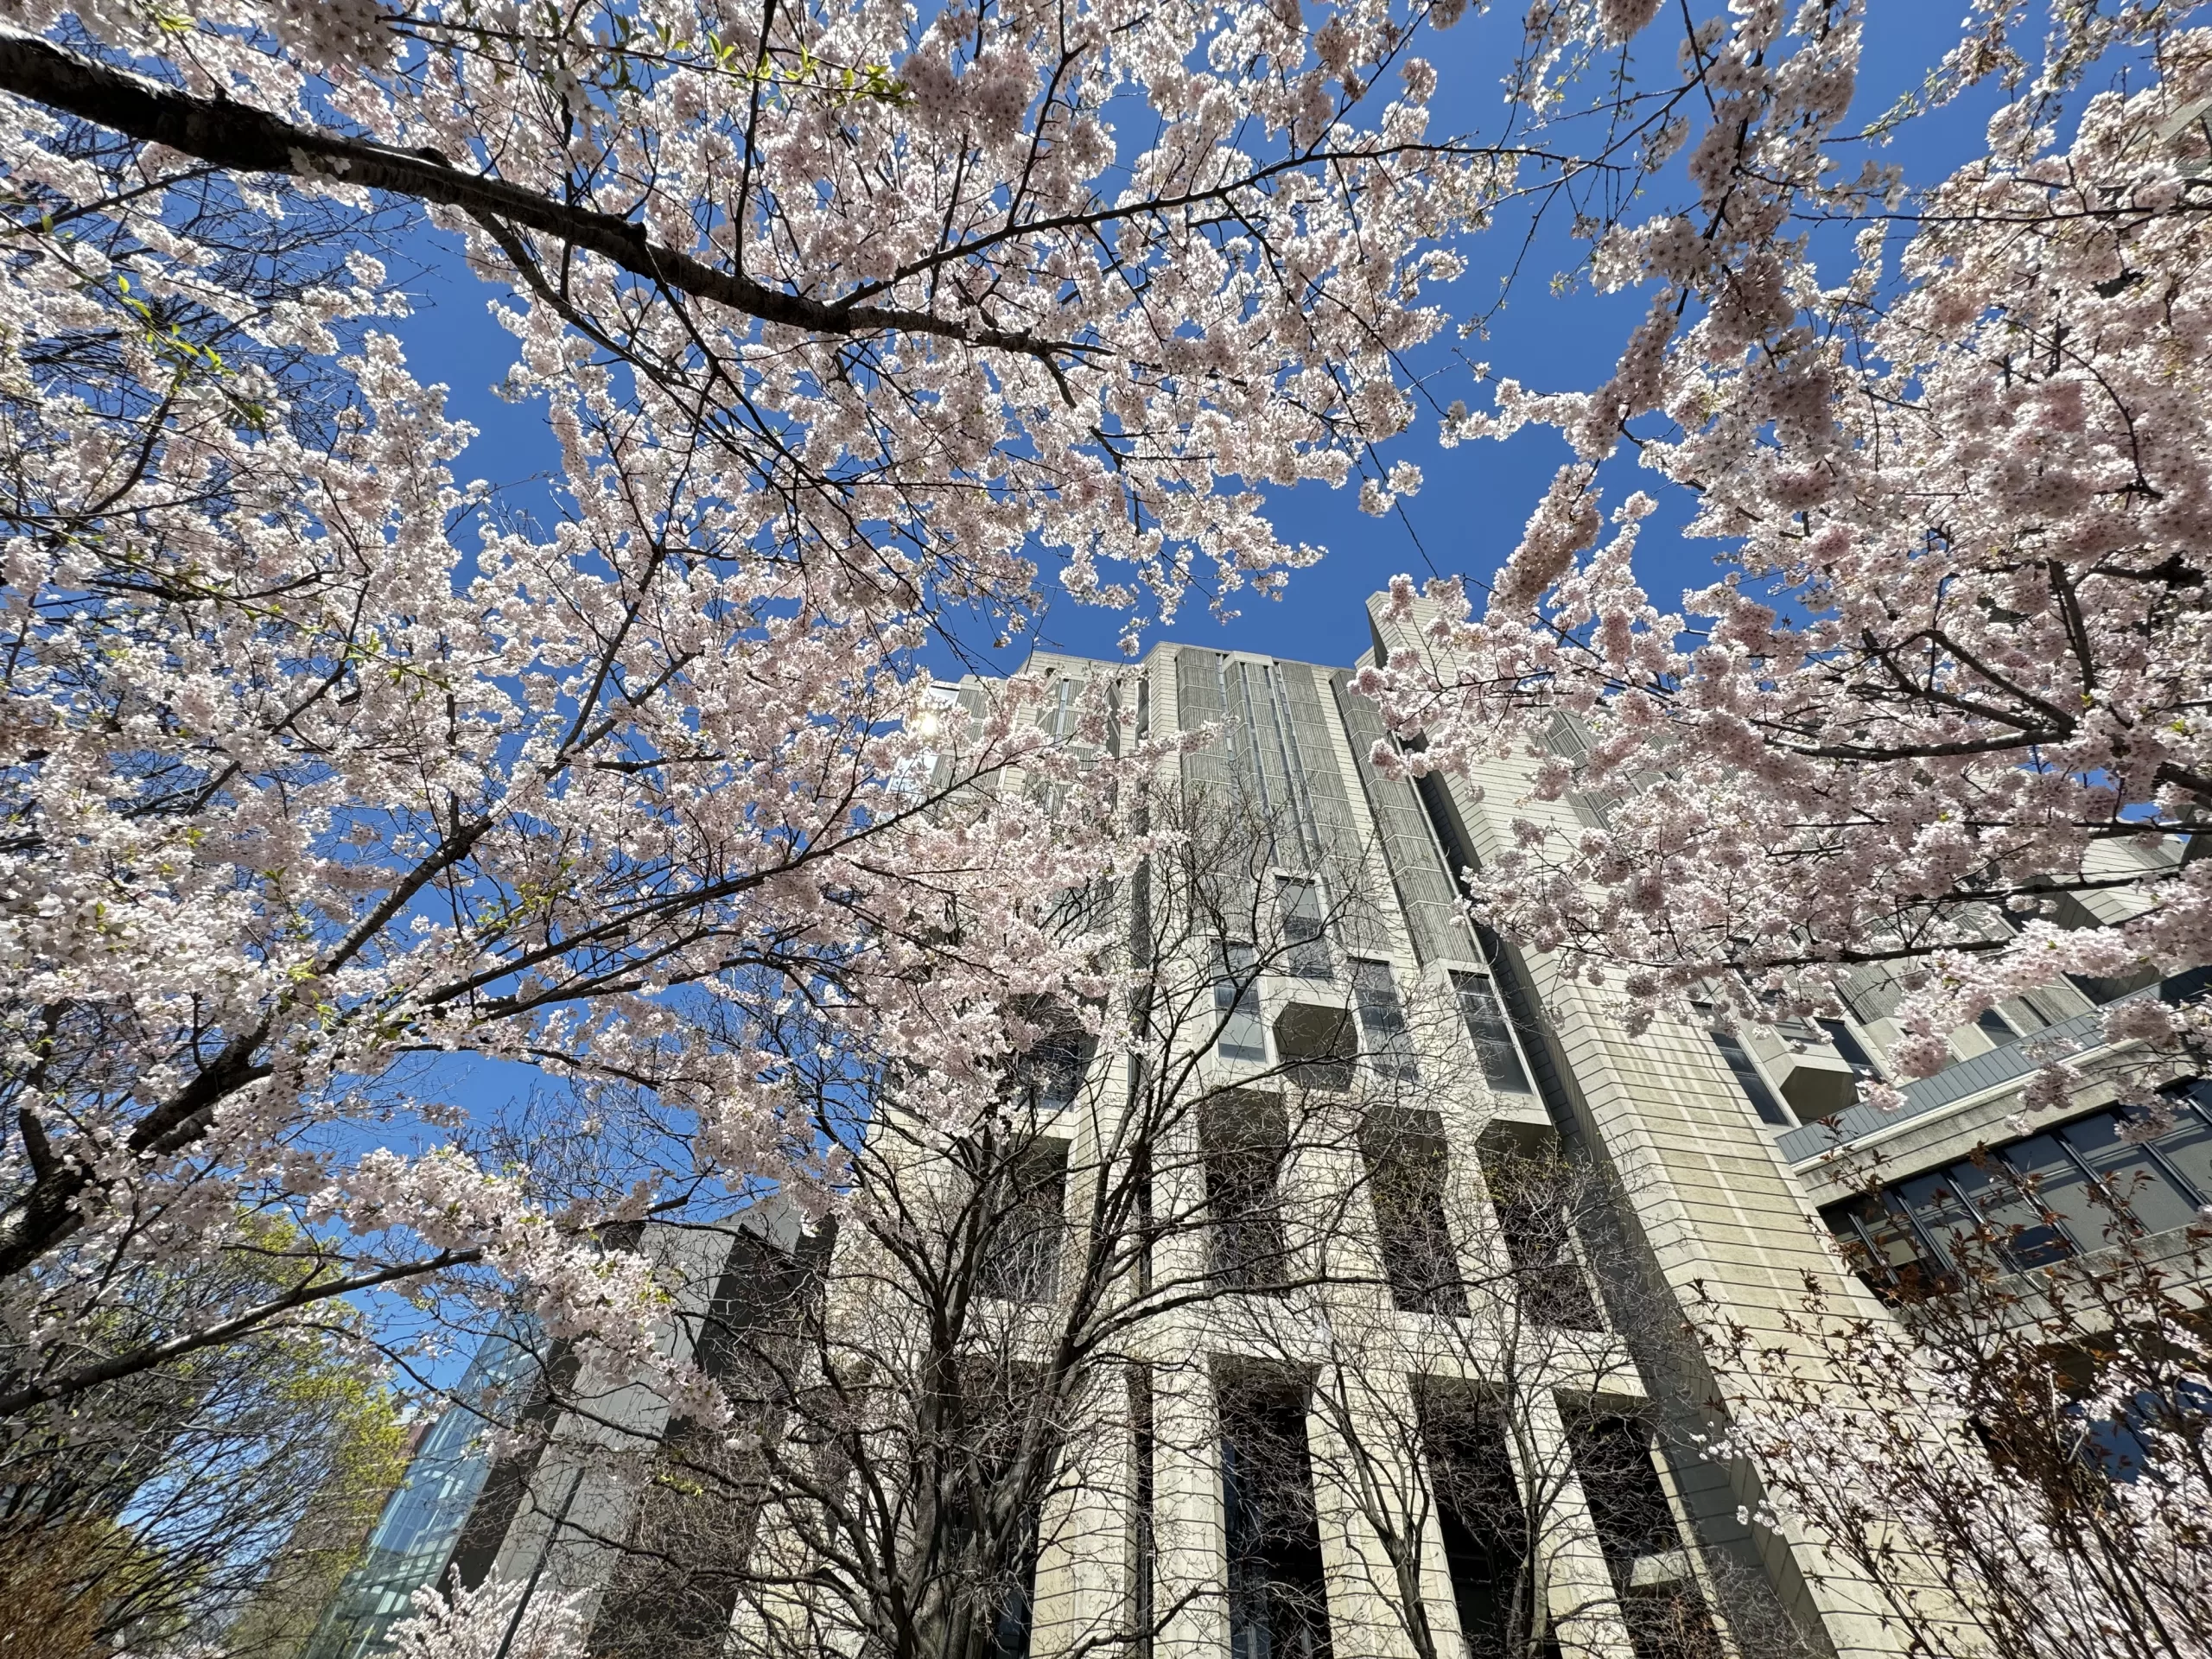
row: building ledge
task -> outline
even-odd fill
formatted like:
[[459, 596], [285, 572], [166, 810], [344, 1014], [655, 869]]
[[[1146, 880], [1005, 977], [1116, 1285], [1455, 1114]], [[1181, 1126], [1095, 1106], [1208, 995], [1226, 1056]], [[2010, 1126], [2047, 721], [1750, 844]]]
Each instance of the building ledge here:
[[1902, 1086], [1904, 1105], [1888, 1113], [1866, 1104], [1853, 1105], [1823, 1120], [1786, 1131], [1776, 1138], [1785, 1162], [1802, 1165], [1830, 1152], [1853, 1147], [1874, 1135], [2017, 1082], [2053, 1058], [2076, 1058], [2106, 1047], [2098, 1039], [2105, 1013], [2128, 1001], [2153, 997], [2175, 1004], [2202, 995], [2212, 973], [2202, 967], [2180, 974], [1985, 1053], [1955, 1062], [1933, 1076]]

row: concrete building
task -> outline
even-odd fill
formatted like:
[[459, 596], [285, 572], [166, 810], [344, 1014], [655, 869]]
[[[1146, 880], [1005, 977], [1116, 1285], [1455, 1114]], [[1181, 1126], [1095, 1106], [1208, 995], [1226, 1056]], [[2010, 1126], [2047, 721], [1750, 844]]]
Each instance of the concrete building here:
[[[1897, 993], [1870, 975], [1840, 1020], [1734, 1033], [1665, 1022], [1631, 1038], [1592, 987], [1459, 918], [1452, 872], [1496, 858], [1517, 814], [1586, 821], [1621, 803], [1533, 803], [1512, 767], [1462, 781], [1389, 779], [1367, 760], [1383, 731], [1344, 670], [1165, 644], [1131, 670], [1039, 652], [1043, 721], [1071, 741], [1090, 684], [1116, 676], [1120, 731], [1157, 737], [1219, 726], [1224, 740], [1169, 761], [1163, 798], [1226, 817], [1215, 866], [1179, 889], [1167, 871], [1101, 900], [1160, 977], [1141, 1039], [1046, 1040], [1027, 1064], [1022, 1121], [983, 1175], [967, 1148], [879, 1122], [861, 1129], [891, 1219], [813, 1232], [768, 1205], [733, 1229], [652, 1236], [690, 1293], [669, 1330], [747, 1401], [734, 1435], [692, 1435], [682, 1478], [634, 1477], [665, 1427], [654, 1402], [620, 1379], [567, 1378], [570, 1406], [544, 1449], [468, 1527], [485, 1572], [593, 1598], [600, 1653], [881, 1651], [1033, 1659], [1460, 1659], [1538, 1650], [1607, 1659], [1903, 1652], [1868, 1597], [1808, 1542], [1745, 1522], [1761, 1497], [1741, 1468], [1700, 1459], [1694, 1440], [1728, 1397], [1681, 1331], [1693, 1308], [1714, 1310], [1775, 1339], [1809, 1281], [1837, 1306], [1885, 1320], [1900, 1285], [1941, 1281], [1948, 1230], [1986, 1183], [1961, 1160], [1980, 1143], [2063, 1195], [2126, 1174], [2151, 1230], [2177, 1227], [2212, 1198], [2212, 1119], [2185, 1093], [2173, 1132], [2148, 1142], [2119, 1138], [2094, 1052], [2086, 1094], [2018, 1122], [2020, 1084], [2049, 1044], [2088, 1042], [2101, 1002], [2200, 992], [2188, 980], [2054, 985], [1953, 1038], [1957, 1061], [1886, 1116], [1856, 1103], [1860, 1082], [1882, 1073]], [[930, 1369], [928, 1410], [967, 1387], [961, 1469], [1027, 1470], [1005, 1516], [976, 1493], [884, 1501], [872, 1550], [830, 1487], [945, 1464], [947, 1440], [910, 1421]], [[926, 1218], [983, 1214], [999, 1239], [971, 1264], [975, 1308], [950, 1372], [901, 1299], [945, 1262]], [[897, 1591], [921, 1538], [979, 1538], [997, 1527], [1005, 1548], [944, 1560], [982, 1611], [959, 1624], [957, 1590]], [[2031, 1241], [2048, 1255], [2096, 1248], [2088, 1210]], [[1838, 1151], [1879, 1148], [1888, 1181], [1871, 1197], [1851, 1185]], [[1048, 1422], [1049, 1472], [978, 1446], [1025, 1439]], [[1424, 650], [1375, 623], [1348, 651]], [[915, 1613], [896, 1641], [871, 1623], [893, 1601]], [[797, 1402], [808, 1389], [837, 1396], [837, 1427]], [[1827, 1233], [1864, 1252], [1863, 1277], [1840, 1264]], [[812, 1435], [804, 1465], [775, 1446]]]

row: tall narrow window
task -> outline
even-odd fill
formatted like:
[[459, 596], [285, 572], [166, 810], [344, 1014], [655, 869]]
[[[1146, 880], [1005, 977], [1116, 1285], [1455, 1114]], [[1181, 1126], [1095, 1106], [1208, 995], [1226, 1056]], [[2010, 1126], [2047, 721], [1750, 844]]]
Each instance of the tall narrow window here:
[[1788, 1126], [1793, 1122], [1736, 1034], [1715, 1026], [1709, 1032], [1710, 1038], [1726, 1066], [1762, 1122], [1778, 1126]]
[[1277, 887], [1281, 912], [1287, 973], [1298, 977], [1325, 981], [1332, 978], [1334, 970], [1326, 932], [1319, 884], [1307, 878], [1277, 877]]
[[1287, 1119], [1281, 1102], [1268, 1096], [1235, 1093], [1213, 1098], [1200, 1105], [1199, 1126], [1205, 1172], [1211, 1272], [1224, 1288], [1282, 1294], [1288, 1284], [1287, 1251], [1277, 1183], [1287, 1148]]
[[1455, 971], [1452, 976], [1466, 1027], [1489, 1086], [1497, 1092], [1523, 1094], [1530, 1092], [1527, 1075], [1490, 976]]
[[1529, 1635], [1545, 1623], [1532, 1561], [1525, 1503], [1507, 1452], [1503, 1427], [1497, 1414], [1463, 1385], [1421, 1380], [1416, 1389], [1417, 1420], [1466, 1659], [1526, 1659]]
[[1567, 1424], [1575, 1466], [1599, 1543], [1606, 1560], [1637, 1659], [1721, 1659], [1723, 1651], [1683, 1548], [1681, 1535], [1658, 1475], [1650, 1432], [1635, 1418], [1593, 1413], [1569, 1413]]
[[1055, 741], [1064, 741], [1072, 733], [1076, 723], [1074, 705], [1078, 688], [1075, 681], [1062, 676], [1054, 682], [1052, 707], [1044, 721], [1048, 735]]
[[1222, 1429], [1221, 1456], [1228, 1568], [1230, 1659], [1329, 1659], [1330, 1645], [1328, 1611], [1306, 1426], [1306, 1400], [1303, 1384], [1270, 1378], [1244, 1377], [1217, 1382], [1217, 1395]]
[[1046, 1027], [1046, 1033], [1014, 1058], [1011, 1071], [1021, 1100], [1038, 1116], [1048, 1116], [1064, 1109], [1075, 1101], [1096, 1051], [1096, 1039], [1065, 1006], [1046, 1006], [1031, 1012], [1027, 1017]]
[[977, 1201], [984, 1206], [984, 1233], [977, 1286], [985, 1294], [1024, 1302], [1049, 1302], [1057, 1293], [1058, 1264], [1065, 1228], [1065, 1206], [1069, 1142], [1041, 1137], [1009, 1152], [991, 1176]]
[[984, 1659], [1027, 1659], [1032, 1642], [1042, 1497], [1051, 1482], [1052, 1468], [1028, 1428], [1040, 1380], [1030, 1367], [982, 1364], [963, 1370], [961, 1395], [950, 1421], [957, 1425], [934, 1474], [940, 1518], [936, 1541], [944, 1566], [938, 1592], [956, 1603], [979, 1625]]
[[1465, 1318], [1469, 1308], [1443, 1201], [1448, 1155], [1440, 1121], [1434, 1114], [1398, 1115], [1370, 1125], [1361, 1139], [1384, 1270], [1395, 1306], [1400, 1310]]
[[1219, 1033], [1217, 1052], [1226, 1060], [1263, 1063], [1267, 1059], [1265, 1032], [1255, 972], [1256, 957], [1254, 947], [1247, 943], [1223, 942], [1217, 972], [1215, 999]]
[[1408, 1026], [1389, 964], [1382, 961], [1355, 959], [1352, 963], [1352, 976], [1359, 1020], [1370, 1064], [1383, 1077], [1409, 1083], [1418, 1081], [1419, 1073]]
[[1154, 1515], [1156, 1446], [1151, 1368], [1140, 1363], [1128, 1370], [1129, 1415], [1131, 1426], [1130, 1516], [1129, 1547], [1132, 1659], [1152, 1659], [1156, 1632], [1157, 1560]]
[[1511, 1264], [1516, 1299], [1524, 1315], [1539, 1324], [1564, 1329], [1599, 1330], [1603, 1322], [1575, 1249], [1572, 1199], [1579, 1182], [1588, 1178], [1565, 1160], [1554, 1143], [1528, 1148], [1486, 1139], [1480, 1150], [1485, 1179]]

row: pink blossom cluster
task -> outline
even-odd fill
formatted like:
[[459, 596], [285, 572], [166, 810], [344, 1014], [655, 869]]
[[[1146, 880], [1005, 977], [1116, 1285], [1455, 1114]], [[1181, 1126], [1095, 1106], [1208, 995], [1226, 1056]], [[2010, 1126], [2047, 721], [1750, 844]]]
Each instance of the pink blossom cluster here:
[[[53, 108], [9, 97], [0, 162], [20, 200], [0, 287], [0, 623], [8, 642], [6, 814], [20, 831], [0, 846], [0, 1038], [17, 1134], [0, 1151], [0, 1321], [27, 1341], [93, 1325], [135, 1262], [218, 1255], [259, 1211], [296, 1216], [329, 1287], [398, 1281], [425, 1263], [473, 1295], [521, 1295], [547, 1326], [649, 1369], [664, 1294], [642, 1256], [601, 1248], [607, 1225], [773, 1180], [818, 1211], [843, 1190], [813, 1126], [881, 1086], [948, 1135], [989, 1110], [1027, 998], [1098, 996], [1095, 948], [1055, 907], [1147, 845], [1115, 803], [1150, 760], [1135, 738], [1097, 753], [1113, 715], [1103, 687], [1084, 703], [1084, 760], [1052, 746], [1020, 681], [976, 715], [944, 708], [917, 658], [952, 607], [1018, 632], [1050, 593], [1122, 610], [1130, 645], [1199, 587], [1219, 605], [1319, 556], [1275, 534], [1254, 486], [1345, 481], [1409, 416], [1393, 359], [1436, 330], [1446, 239], [1510, 188], [1510, 169], [1425, 142], [1434, 69], [1412, 54], [1413, 10], [1351, 0], [1309, 22], [1296, 5], [741, 6], [668, 0], [577, 7], [281, 0], [9, 0], [0, 16], [82, 70], [129, 68], [223, 123], [254, 111], [289, 124], [289, 178], [226, 174], [215, 188], [279, 243], [301, 210], [366, 213], [362, 163], [396, 155], [524, 194], [688, 263], [681, 283], [491, 211], [435, 206], [514, 344], [505, 394], [541, 407], [558, 450], [556, 520], [539, 527], [454, 472], [473, 435], [385, 331], [406, 304], [365, 243], [300, 291], [262, 296], [188, 232], [200, 159], [149, 144], [89, 159]], [[435, 1065], [447, 1055], [536, 1071], [561, 1108], [537, 1126], [547, 1166], [511, 1163]], [[556, 1173], [618, 1145], [630, 1161], [590, 1182]], [[59, 341], [119, 340], [98, 376]], [[696, 1379], [660, 1376], [679, 1407]]]
[[[1601, 969], [1637, 1014], [1717, 994], [1742, 1018], [1836, 1012], [1847, 979], [1874, 973], [1903, 983], [1895, 1063], [1910, 1077], [1949, 1063], [1948, 1033], [2005, 1000], [2063, 979], [2171, 975], [2212, 962], [2212, 861], [2178, 855], [2212, 808], [2212, 296], [2204, 101], [2212, 92], [2212, 35], [2148, 24], [2152, 73], [2083, 101], [2069, 142], [2034, 119], [2094, 54], [2060, 58], [1992, 123], [1990, 153], [1927, 191], [1898, 251], [1876, 223], [1861, 235], [1848, 281], [1825, 287], [1789, 215], [1874, 213], [1893, 181], [1876, 173], [1847, 188], [1823, 182], [1817, 138], [1841, 114], [1855, 49], [1856, 18], [1809, 7], [1784, 35], [1778, 10], [1740, 5], [1707, 72], [1723, 103], [1690, 165], [1700, 207], [1609, 238], [1599, 270], [1655, 284], [1654, 305], [1609, 385], [1592, 397], [1540, 397], [1505, 382], [1493, 413], [1456, 419], [1446, 436], [1502, 435], [1533, 419], [1560, 429], [1579, 454], [1554, 480], [1481, 609], [1459, 584], [1395, 588], [1396, 614], [1425, 641], [1364, 679], [1395, 726], [1427, 744], [1391, 764], [1453, 769], [1493, 756], [1531, 760], [1540, 802], [1580, 795], [1586, 822], [1538, 810], [1477, 881], [1477, 903], [1497, 925]], [[1632, 496], [1605, 529], [1596, 467], [1630, 436], [1643, 466], [1695, 499], [1689, 533], [1723, 543], [1724, 577], [1662, 610], [1639, 580], [1635, 543], [1649, 499]], [[2109, 1038], [2203, 1048], [2205, 1007], [2123, 1002], [2106, 1023]], [[1559, 715], [1581, 722], [1588, 751], [1556, 742]]]

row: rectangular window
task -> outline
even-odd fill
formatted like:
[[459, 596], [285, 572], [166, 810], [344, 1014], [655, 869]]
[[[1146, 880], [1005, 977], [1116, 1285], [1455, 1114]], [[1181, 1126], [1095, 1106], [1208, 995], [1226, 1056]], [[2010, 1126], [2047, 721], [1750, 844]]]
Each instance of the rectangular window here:
[[2085, 1164], [2101, 1186], [2107, 1198], [2145, 1232], [2158, 1233], [2185, 1226], [2196, 1218], [2196, 1204], [2173, 1184], [2151, 1147], [2123, 1136], [2123, 1121], [2112, 1113], [2101, 1113], [2065, 1126], [2058, 1132], [2068, 1150]]
[[1708, 1033], [1719, 1055], [1762, 1122], [1777, 1126], [1789, 1126], [1793, 1121], [1778, 1100], [1750, 1054], [1734, 1033], [1715, 1027]]
[[1282, 876], [1276, 878], [1286, 949], [1286, 969], [1293, 976], [1325, 982], [1332, 977], [1333, 965], [1326, 934], [1319, 884], [1310, 879]]
[[[1899, 1184], [1895, 1190], [1920, 1230], [1952, 1268], [1965, 1268], [1974, 1263], [1971, 1242], [1981, 1235], [1980, 1219], [1961, 1195], [1958, 1184], [1948, 1168], [1941, 1168]], [[2063, 1236], [2058, 1242], [2059, 1254], [2067, 1254]]]
[[1279, 1178], [1287, 1151], [1287, 1118], [1281, 1102], [1267, 1096], [1233, 1094], [1213, 1097], [1199, 1106], [1199, 1128], [1205, 1173], [1211, 1273], [1218, 1284], [1230, 1289], [1282, 1295], [1287, 1286], [1287, 1254], [1280, 1210]]
[[1416, 1384], [1417, 1421], [1466, 1659], [1526, 1659], [1529, 1635], [1544, 1623], [1531, 1558], [1525, 1503], [1508, 1455], [1504, 1429], [1496, 1413], [1464, 1386], [1421, 1379]]
[[1684, 1551], [1681, 1535], [1659, 1476], [1652, 1436], [1647, 1425], [1632, 1417], [1599, 1413], [1568, 1413], [1567, 1427], [1575, 1467], [1637, 1659], [1719, 1659], [1723, 1652]]
[[2101, 1111], [1995, 1147], [1968, 1160], [1915, 1176], [1821, 1212], [1869, 1282], [1881, 1294], [1906, 1300], [1955, 1288], [1955, 1273], [1979, 1267], [2029, 1268], [2104, 1247], [2139, 1232], [2154, 1234], [2187, 1226], [2196, 1218], [2212, 1176], [2212, 1122], [2183, 1094], [2172, 1124], [2163, 1134], [2123, 1113]]
[[1227, 1546], [1230, 1659], [1327, 1659], [1331, 1650], [1328, 1611], [1306, 1433], [1306, 1397], [1304, 1385], [1261, 1377], [1244, 1377], [1217, 1382], [1224, 1523]]
[[1154, 1518], [1156, 1448], [1151, 1369], [1146, 1363], [1128, 1367], [1128, 1403], [1131, 1427], [1129, 1537], [1131, 1659], [1153, 1659], [1157, 1622], [1157, 1548]]
[[2052, 1212], [2074, 1249], [2090, 1252], [2118, 1241], [2131, 1231], [2127, 1222], [2098, 1189], [2058, 1135], [2046, 1131], [2005, 1145], [1999, 1156], [2031, 1187], [2033, 1203], [2041, 1210]]
[[1516, 1294], [1523, 1313], [1538, 1323], [1557, 1328], [1592, 1331], [1602, 1329], [1602, 1319], [1574, 1249], [1570, 1198], [1579, 1173], [1554, 1152], [1533, 1152], [1488, 1141], [1480, 1148], [1484, 1177], [1512, 1268]]
[[1958, 1198], [2011, 1264], [2022, 1268], [2045, 1265], [2072, 1255], [2073, 1244], [2063, 1231], [2049, 1224], [2020, 1179], [2002, 1158], [1986, 1155], [1981, 1160], [1961, 1162], [1947, 1172]]
[[1444, 1205], [1448, 1154], [1440, 1121], [1433, 1113], [1421, 1113], [1419, 1122], [1371, 1124], [1361, 1141], [1386, 1278], [1398, 1310], [1465, 1318], [1470, 1311]]
[[1218, 1030], [1217, 1052], [1224, 1060], [1264, 1063], [1267, 1058], [1265, 1031], [1255, 976], [1256, 954], [1252, 944], [1236, 942], [1222, 943], [1216, 981], [1215, 997]]
[[1014, 1058], [1012, 1074], [1020, 1099], [1036, 1116], [1046, 1116], [1067, 1109], [1076, 1099], [1096, 1052], [1096, 1040], [1068, 1007], [1038, 998], [1018, 1010], [1031, 1024], [1044, 1027], [1044, 1034]]
[[1419, 1074], [1408, 1028], [1389, 963], [1356, 958], [1351, 964], [1357, 1007], [1369, 1063], [1383, 1077], [1409, 1083], [1418, 1081]]
[[1619, 1592], [1619, 1606], [1637, 1659], [1726, 1659], [1727, 1650], [1722, 1646], [1695, 1580], [1686, 1577], [1630, 1586]]
[[1496, 1092], [1522, 1094], [1530, 1093], [1527, 1075], [1490, 976], [1456, 971], [1451, 976], [1466, 1027], [1488, 1084]]
[[2018, 1034], [2009, 1021], [1995, 1007], [1983, 1011], [1976, 1019], [1977, 1027], [1995, 1045], [2001, 1046], [2016, 1041]]
[[977, 1287], [984, 1294], [1021, 1302], [1046, 1302], [1057, 1294], [1058, 1266], [1065, 1230], [1065, 1210], [1069, 1141], [1040, 1137], [1005, 1154], [978, 1201], [985, 1207]]
[[1840, 1020], [1823, 1019], [1818, 1022], [1838, 1054], [1861, 1080], [1874, 1080], [1881, 1075], [1871, 1054], [1860, 1042], [1847, 1023]]
[[983, 1659], [1027, 1659], [1032, 1643], [1043, 1494], [1052, 1484], [1052, 1469], [1028, 1429], [1040, 1380], [1033, 1368], [1019, 1364], [1001, 1368], [979, 1363], [960, 1370], [960, 1394], [938, 1478], [941, 1505], [937, 1541], [949, 1579], [989, 1612], [980, 1645]]
[[2191, 1189], [2190, 1196], [2199, 1204], [2212, 1203], [2212, 1084], [2198, 1081], [2177, 1086], [2168, 1091], [2172, 1098], [2172, 1127], [2158, 1139], [2158, 1148], [2173, 1170]]
[[1822, 1219], [1843, 1245], [1847, 1258], [1876, 1293], [1889, 1300], [1912, 1301], [1955, 1287], [1947, 1264], [1923, 1237], [1894, 1195], [1867, 1193], [1821, 1211]]

